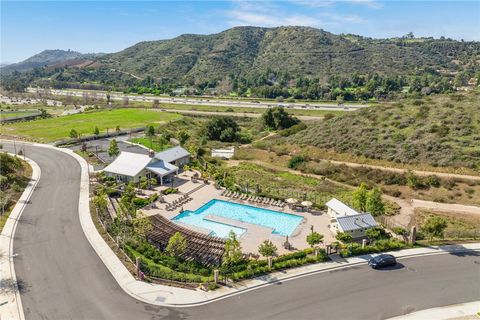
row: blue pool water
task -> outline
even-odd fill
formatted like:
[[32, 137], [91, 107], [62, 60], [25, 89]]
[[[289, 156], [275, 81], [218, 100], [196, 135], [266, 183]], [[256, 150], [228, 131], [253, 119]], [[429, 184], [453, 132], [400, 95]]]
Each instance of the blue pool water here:
[[212, 221], [205, 218], [209, 215], [214, 215], [252, 224], [258, 225], [273, 229], [273, 233], [285, 236], [290, 235], [299, 225], [303, 218], [299, 216], [252, 206], [214, 199], [209, 202], [195, 211], [185, 211], [174, 217], [172, 220], [211, 230], [211, 235], [226, 238], [231, 229], [238, 235], [242, 234], [247, 230], [237, 227]]

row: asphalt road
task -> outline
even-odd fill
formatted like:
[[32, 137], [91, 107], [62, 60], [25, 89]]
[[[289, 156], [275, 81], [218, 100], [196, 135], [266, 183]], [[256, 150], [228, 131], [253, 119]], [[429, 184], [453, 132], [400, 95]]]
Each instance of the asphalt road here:
[[[422, 309], [480, 299], [480, 253], [460, 255], [448, 254], [399, 260], [402, 264], [390, 270], [374, 271], [365, 266], [360, 266], [313, 275], [267, 287], [194, 308], [165, 308], [148, 305], [135, 300], [122, 291], [85, 238], [78, 219], [78, 204], [80, 167], [75, 159], [61, 152], [30, 146], [26, 146], [26, 155], [38, 163], [42, 171], [40, 180], [19, 222], [15, 236], [14, 251], [17, 255], [15, 263], [26, 319], [250, 319], [382, 319]], [[5, 149], [12, 150], [11, 145], [3, 143]]]

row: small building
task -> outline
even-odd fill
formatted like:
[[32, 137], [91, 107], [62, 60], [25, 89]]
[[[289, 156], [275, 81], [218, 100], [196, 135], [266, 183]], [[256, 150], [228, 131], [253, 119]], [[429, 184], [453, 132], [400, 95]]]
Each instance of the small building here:
[[373, 216], [369, 213], [361, 213], [354, 215], [340, 216], [336, 218], [336, 222], [331, 224], [331, 229], [333, 233], [337, 234], [338, 232], [342, 232], [350, 234], [354, 239], [359, 238], [365, 237], [365, 232], [369, 229], [378, 226], [377, 222], [374, 220]]
[[339, 232], [344, 232], [350, 234], [355, 239], [365, 237], [365, 231], [370, 228], [374, 227], [378, 225], [373, 217], [370, 213], [360, 213], [337, 199], [334, 198], [326, 203], [327, 208], [327, 212], [330, 217], [330, 229], [335, 235]]
[[217, 157], [225, 159], [229, 159], [233, 157], [234, 155], [235, 148], [233, 147], [229, 148], [221, 149], [212, 149], [211, 154], [212, 157]]
[[144, 177], [148, 179], [155, 178], [162, 185], [167, 177], [173, 175], [178, 174], [179, 169], [190, 162], [190, 153], [181, 147], [177, 146], [157, 153], [149, 152], [149, 154], [142, 154], [127, 152], [121, 152], [119, 156], [109, 165], [102, 170], [107, 176], [114, 177], [117, 181], [126, 182], [138, 182]]
[[335, 218], [341, 216], [358, 215], [359, 213], [354, 209], [348, 206], [339, 200], [335, 198], [330, 199], [325, 205], [327, 207], [327, 211], [328, 215], [332, 218]]

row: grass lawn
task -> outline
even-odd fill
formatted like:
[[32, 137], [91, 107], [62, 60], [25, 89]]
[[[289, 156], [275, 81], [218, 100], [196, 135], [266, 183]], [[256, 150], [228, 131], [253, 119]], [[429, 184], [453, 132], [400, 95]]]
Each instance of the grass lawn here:
[[112, 110], [105, 110], [52, 118], [12, 124], [3, 126], [3, 135], [18, 136], [41, 142], [49, 142], [69, 138], [70, 130], [75, 129], [79, 134], [86, 135], [93, 135], [95, 127], [99, 127], [100, 133], [106, 132], [108, 130], [113, 131], [118, 126], [122, 129], [136, 128], [152, 124], [156, 124], [181, 118], [182, 116], [177, 114], [171, 113], [156, 112], [147, 110], [135, 109], [116, 109]]
[[156, 152], [162, 151], [170, 147], [171, 147], [171, 145], [157, 138], [158, 137], [153, 137], [152, 139], [145, 137], [136, 137], [138, 138], [133, 138], [128, 141], [130, 141], [134, 143], [140, 144], [155, 151]]

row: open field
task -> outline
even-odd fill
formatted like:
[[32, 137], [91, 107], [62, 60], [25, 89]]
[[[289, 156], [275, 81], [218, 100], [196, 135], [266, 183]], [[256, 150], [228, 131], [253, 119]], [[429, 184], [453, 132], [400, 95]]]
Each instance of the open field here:
[[130, 128], [136, 128], [152, 124], [156, 124], [181, 118], [181, 115], [170, 113], [155, 112], [147, 110], [133, 109], [117, 109], [115, 110], [105, 110], [39, 120], [12, 124], [2, 126], [2, 135], [14, 136], [41, 142], [50, 142], [62, 139], [69, 138], [70, 130], [75, 129], [80, 135], [94, 135], [95, 126], [99, 128], [100, 133], [104, 132], [108, 129], [113, 132], [118, 125], [122, 130]]
[[473, 238], [480, 237], [480, 216], [473, 214], [447, 213], [433, 212], [428, 210], [418, 209], [415, 212], [415, 223], [419, 226], [421, 231], [421, 227], [429, 217], [435, 216], [439, 216], [445, 219], [448, 224], [445, 230], [444, 235], [446, 239]]

